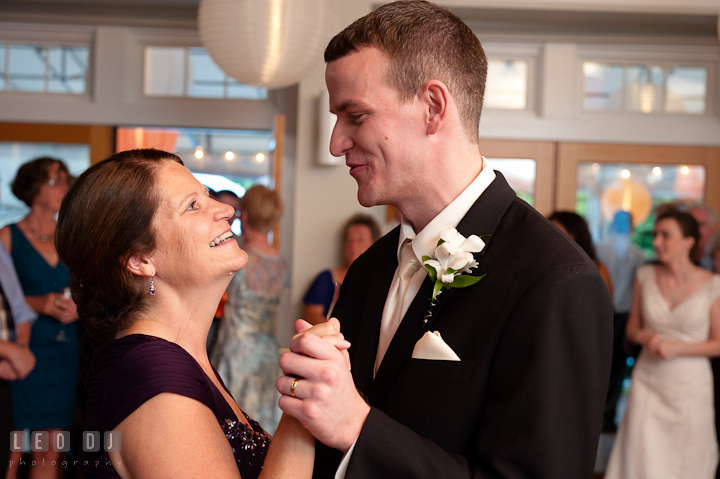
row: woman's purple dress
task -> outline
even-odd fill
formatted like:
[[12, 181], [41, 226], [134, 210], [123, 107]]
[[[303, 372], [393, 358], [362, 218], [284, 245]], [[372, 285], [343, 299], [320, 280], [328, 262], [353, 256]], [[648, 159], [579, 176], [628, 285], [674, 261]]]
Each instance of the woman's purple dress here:
[[[200, 401], [213, 411], [232, 448], [239, 471], [243, 479], [255, 479], [260, 474], [270, 440], [258, 423], [245, 415], [250, 426], [240, 422], [222, 394], [207, 376], [193, 357], [178, 345], [157, 337], [138, 334], [133, 334], [112, 341], [97, 350], [94, 357], [92, 375], [89, 384], [85, 431], [100, 431], [101, 443], [100, 452], [84, 452], [83, 471], [85, 479], [96, 478], [119, 478], [104, 448], [103, 439], [106, 431], [111, 431], [134, 411], [151, 398], [162, 393], [174, 393]], [[162, 431], [148, 431], [148, 434], [162, 434]]]

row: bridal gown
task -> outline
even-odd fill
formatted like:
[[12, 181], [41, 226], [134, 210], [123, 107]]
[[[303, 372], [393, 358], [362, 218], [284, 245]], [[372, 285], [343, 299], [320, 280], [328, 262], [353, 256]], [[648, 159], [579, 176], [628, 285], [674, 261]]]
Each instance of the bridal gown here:
[[[634, 367], [626, 412], [617, 434], [606, 473], [605, 479], [655, 479], [674, 478], [713, 479], [718, 460], [718, 445], [716, 437], [714, 415], [713, 377], [709, 359], [705, 357], [681, 357], [665, 360], [649, 350], [643, 350]], [[707, 340], [710, 329], [710, 307], [720, 293], [720, 276], [716, 275], [683, 302], [671, 310], [659, 290], [655, 278], [655, 265], [646, 265], [638, 270], [637, 275], [642, 297], [641, 307], [644, 326], [670, 339], [688, 342], [702, 342]]]

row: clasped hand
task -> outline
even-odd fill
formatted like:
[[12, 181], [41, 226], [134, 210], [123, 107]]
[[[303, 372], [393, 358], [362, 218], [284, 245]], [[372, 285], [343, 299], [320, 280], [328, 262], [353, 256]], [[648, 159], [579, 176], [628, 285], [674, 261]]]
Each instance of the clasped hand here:
[[673, 341], [669, 341], [656, 333], [647, 341], [645, 347], [649, 350], [657, 354], [664, 359], [670, 359], [677, 356], [677, 343]]
[[78, 319], [76, 305], [71, 298], [67, 298], [63, 294], [57, 293], [48, 293], [45, 297], [42, 313], [50, 316], [60, 321], [61, 323], [66, 324], [70, 323]]
[[285, 375], [277, 380], [276, 387], [282, 395], [279, 401], [279, 407], [285, 412], [298, 419], [307, 430], [320, 441], [345, 453], [350, 447], [359, 435], [370, 408], [357, 391], [350, 369], [350, 363], [347, 351], [350, 345], [340, 333], [340, 322], [332, 317], [328, 322], [313, 326], [303, 320], [296, 321], [295, 326], [296, 335], [292, 339], [289, 352], [284, 353], [280, 359], [280, 366]]
[[6, 344], [7, 354], [6, 358], [0, 358], [0, 379], [7, 380], [20, 380], [25, 378], [31, 372], [35, 365], [36, 359], [34, 355], [28, 348], [17, 345], [13, 343]]

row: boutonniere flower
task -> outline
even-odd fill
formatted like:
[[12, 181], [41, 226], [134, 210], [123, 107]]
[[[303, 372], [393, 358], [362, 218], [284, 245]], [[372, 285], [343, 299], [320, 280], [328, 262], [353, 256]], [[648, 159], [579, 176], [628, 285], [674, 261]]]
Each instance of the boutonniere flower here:
[[434, 285], [430, 309], [424, 320], [425, 324], [432, 314], [432, 308], [436, 303], [438, 295], [446, 288], [461, 288], [470, 286], [476, 283], [487, 275], [476, 276], [470, 276], [471, 270], [479, 265], [474, 259], [473, 253], [479, 253], [484, 249], [485, 243], [481, 238], [475, 235], [466, 238], [453, 227], [440, 231], [440, 238], [432, 256], [422, 256], [423, 263]]

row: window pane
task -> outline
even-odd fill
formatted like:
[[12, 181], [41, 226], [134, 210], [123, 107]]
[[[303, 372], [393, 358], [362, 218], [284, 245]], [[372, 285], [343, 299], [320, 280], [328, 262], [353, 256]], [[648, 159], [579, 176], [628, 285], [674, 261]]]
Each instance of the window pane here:
[[69, 75], [73, 77], [85, 77], [87, 73], [89, 57], [89, 52], [87, 47], [62, 47], [68, 57], [67, 66]]
[[188, 96], [193, 97], [218, 98], [223, 98], [224, 94], [224, 82], [226, 75], [213, 61], [203, 48], [189, 48], [189, 58], [190, 64], [188, 80]]
[[665, 112], [678, 113], [701, 114], [705, 112], [706, 104], [707, 72], [706, 68], [694, 67], [676, 67], [668, 70], [667, 83], [667, 95], [665, 107]]
[[86, 88], [85, 82], [88, 54], [87, 48], [63, 47], [51, 47], [49, 50], [49, 72], [48, 91], [53, 92], [78, 93], [84, 93]]
[[484, 100], [484, 107], [491, 108], [524, 110], [527, 105], [527, 87], [528, 65], [526, 61], [514, 60], [488, 60], [488, 70]]
[[8, 90], [29, 91], [43, 91], [45, 88], [45, 48], [40, 46], [26, 45], [9, 45]]
[[627, 66], [627, 90], [628, 110], [646, 113], [658, 112], [662, 111], [664, 87], [664, 72], [662, 67], [658, 66], [642, 65], [644, 66]]
[[536, 175], [536, 161], [531, 159], [490, 158], [487, 158], [489, 166], [494, 170], [501, 172], [510, 185], [515, 191], [518, 197], [519, 197], [531, 205], [534, 205], [534, 190]]
[[132, 128], [122, 127], [117, 129], [116, 150], [121, 151], [134, 148], [157, 147], [164, 150], [176, 152], [183, 160], [187, 168], [191, 171], [225, 176], [244, 186], [259, 182], [269, 186], [272, 182], [272, 153], [275, 148], [274, 135], [272, 131], [258, 131], [188, 128], [162, 128], [140, 127]]
[[172, 48], [148, 47], [145, 49], [144, 74], [144, 94], [147, 96], [183, 96], [184, 92], [183, 89], [185, 74], [185, 63], [186, 51], [182, 48]]
[[65, 59], [61, 48], [53, 47], [49, 49], [49, 61], [48, 84], [48, 92], [70, 92], [65, 73]]
[[652, 256], [652, 231], [654, 227], [654, 209], [661, 204], [671, 202], [682, 204], [702, 203], [704, 198], [705, 178], [705, 168], [701, 166], [677, 164], [671, 165], [636, 164], [630, 163], [579, 163], [578, 170], [576, 201], [576, 211], [588, 220], [593, 237], [596, 242], [606, 239], [610, 234], [610, 228], [615, 214], [621, 210], [631, 212], [635, 229], [632, 240], [643, 248], [648, 257]]
[[83, 144], [64, 144], [17, 142], [0, 142], [0, 179], [2, 183], [0, 187], [0, 227], [18, 221], [24, 217], [29, 210], [26, 205], [12, 194], [10, 186], [16, 175], [17, 169], [24, 163], [41, 156], [48, 156], [62, 160], [67, 166], [72, 175], [76, 176], [89, 167], [90, 159], [90, 152], [89, 145]]
[[6, 52], [6, 45], [0, 42], [0, 90], [5, 89], [5, 74]]
[[623, 65], [610, 65], [593, 62], [583, 62], [584, 86], [584, 99], [583, 104], [585, 110], [613, 110], [622, 109], [623, 105], [622, 99], [623, 91]]
[[148, 47], [145, 50], [145, 88], [144, 92], [146, 96], [181, 96], [205, 98], [239, 98], [259, 100], [267, 99], [267, 89], [257, 88], [241, 84], [226, 75], [217, 65], [207, 53], [205, 49], [199, 47], [185, 48]]

